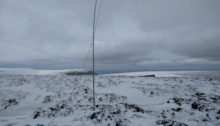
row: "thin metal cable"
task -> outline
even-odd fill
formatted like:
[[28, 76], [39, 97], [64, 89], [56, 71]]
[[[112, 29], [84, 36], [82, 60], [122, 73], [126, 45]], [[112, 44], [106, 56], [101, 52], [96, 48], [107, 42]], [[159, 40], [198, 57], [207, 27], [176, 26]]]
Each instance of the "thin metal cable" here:
[[97, 16], [95, 24], [95, 30], [97, 27], [100, 15], [102, 4], [102, 0], [100, 0], [99, 5]]
[[83, 64], [82, 68], [85, 69], [88, 58], [92, 47], [92, 41], [91, 41], [88, 52], [87, 51], [86, 57]]
[[94, 14], [93, 21], [93, 34], [92, 38], [93, 44], [93, 75], [92, 73], [93, 81], [93, 111], [95, 111], [95, 29], [96, 15], [97, 1], [98, 0], [95, 0]]
[[[85, 69], [87, 61], [88, 61], [88, 59], [92, 46], [92, 39], [89, 47], [89, 48], [87, 52], [86, 57], [84, 60], [82, 67], [82, 69]], [[97, 27], [100, 15], [102, 3], [102, 0], [100, 0], [99, 5], [97, 16], [96, 19], [97, 17], [97, 19], [95, 23], [95, 30]]]
[[[95, 22], [96, 20], [95, 21], [96, 17], [96, 10], [97, 0], [95, 0], [94, 16], [93, 23], [93, 38], [91, 44], [93, 45], [94, 44], [94, 40], [95, 36], [94, 37], [95, 33], [95, 29], [97, 25]], [[93, 111], [95, 108], [95, 96], [94, 91], [95, 93], [94, 86], [94, 72], [93, 74]], [[48, 124], [47, 126], [50, 126], [56, 118], [57, 118], [61, 111], [58, 111], [57, 115], [55, 116], [54, 117]], [[93, 57], [94, 55], [94, 47], [93, 49]], [[93, 58], [93, 66], [94, 64], [94, 56]], [[67, 100], [70, 99], [71, 95], [70, 95]], [[94, 71], [94, 65], [93, 67], [93, 73]], [[91, 45], [90, 48], [89, 50], [91, 50]], [[72, 93], [69, 94], [73, 94], [73, 90]], [[88, 52], [87, 55], [89, 54]], [[101, 4], [100, 5], [101, 7]], [[99, 10], [100, 12], [100, 9]]]

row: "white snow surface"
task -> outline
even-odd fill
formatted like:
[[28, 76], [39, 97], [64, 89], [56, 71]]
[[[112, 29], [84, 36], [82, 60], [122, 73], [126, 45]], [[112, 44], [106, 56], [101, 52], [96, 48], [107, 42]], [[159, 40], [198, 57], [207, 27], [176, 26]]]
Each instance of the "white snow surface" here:
[[[15, 69], [0, 69], [0, 126], [188, 126], [220, 126], [220, 76], [219, 72], [212, 71], [207, 72], [203, 71], [189, 72], [185, 71], [167, 72], [141, 72], [114, 74], [96, 75], [95, 83], [96, 93], [96, 108], [94, 112], [92, 109], [92, 77], [87, 75], [72, 76], [63, 74], [56, 74], [67, 70], [61, 70], [55, 71], [49, 70]], [[153, 74], [157, 77], [142, 77], [140, 76]]]

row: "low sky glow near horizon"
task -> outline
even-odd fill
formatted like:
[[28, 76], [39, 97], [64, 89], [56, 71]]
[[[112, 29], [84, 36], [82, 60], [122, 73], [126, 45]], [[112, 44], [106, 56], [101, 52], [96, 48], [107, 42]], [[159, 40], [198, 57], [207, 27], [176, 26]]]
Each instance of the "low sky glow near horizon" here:
[[[99, 71], [111, 72], [149, 70], [220, 70], [220, 0], [152, 0], [102, 0], [96, 31], [95, 51], [96, 55], [96, 70]], [[0, 67], [8, 68], [24, 67], [42, 69], [58, 69], [81, 68], [90, 45], [92, 36], [92, 27], [94, 0], [13, 0], [0, 0]], [[91, 54], [85, 68], [91, 69]]]

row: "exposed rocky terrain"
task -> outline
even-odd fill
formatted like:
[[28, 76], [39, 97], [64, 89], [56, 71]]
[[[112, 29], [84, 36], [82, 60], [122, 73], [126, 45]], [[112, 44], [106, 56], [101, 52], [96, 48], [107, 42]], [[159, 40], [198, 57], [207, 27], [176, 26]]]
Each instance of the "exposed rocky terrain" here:
[[161, 76], [152, 76], [138, 75], [134, 74], [132, 77], [130, 73], [128, 74], [96, 75], [96, 107], [94, 112], [92, 109], [92, 80], [91, 76], [71, 76], [60, 74], [53, 74], [39, 75], [35, 74], [31, 75], [13, 74], [0, 74], [0, 126], [45, 126], [49, 125], [54, 126], [85, 126], [89, 125], [100, 126], [157, 126], [203, 126], [212, 125], [216, 126], [220, 125], [220, 77], [211, 75], [207, 76]]

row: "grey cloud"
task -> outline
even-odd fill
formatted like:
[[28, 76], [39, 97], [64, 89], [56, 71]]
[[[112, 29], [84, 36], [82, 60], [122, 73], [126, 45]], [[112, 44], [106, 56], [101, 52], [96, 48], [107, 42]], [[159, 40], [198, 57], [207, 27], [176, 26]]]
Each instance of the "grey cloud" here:
[[[141, 0], [110, 0], [112, 1], [103, 0], [98, 22], [96, 36], [96, 57], [97, 69], [100, 71], [128, 71], [156, 69], [160, 70], [167, 69], [171, 70], [175, 69], [192, 70], [196, 69], [217, 70], [220, 68], [220, 37], [220, 23], [219, 8], [220, 2], [216, 0], [209, 1], [205, 0], [169, 0], [165, 1]], [[53, 69], [74, 68], [81, 67], [89, 47], [91, 41], [92, 31], [92, 13], [94, 5], [94, 1], [90, 0], [47, 0], [22, 0], [18, 1], [14, 0], [0, 0], [0, 58], [0, 67], [27, 67]], [[87, 66], [91, 67], [91, 54]]]

